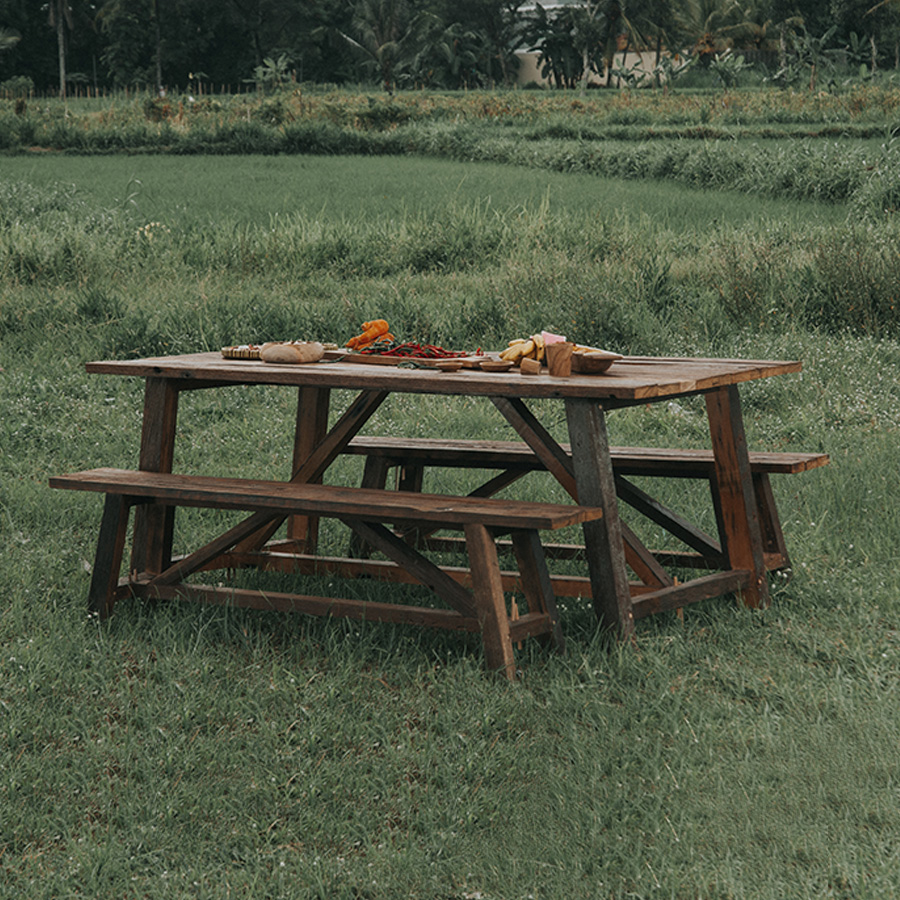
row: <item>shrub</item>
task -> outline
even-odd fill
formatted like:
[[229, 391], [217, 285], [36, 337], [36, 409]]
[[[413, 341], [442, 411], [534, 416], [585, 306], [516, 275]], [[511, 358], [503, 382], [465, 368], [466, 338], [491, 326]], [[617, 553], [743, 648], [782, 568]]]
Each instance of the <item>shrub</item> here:
[[33, 96], [35, 86], [33, 80], [28, 76], [23, 76], [14, 76], [0, 83], [0, 98], [9, 99], [24, 99]]
[[874, 336], [900, 336], [900, 256], [897, 251], [900, 228], [895, 221], [878, 227], [870, 224], [840, 229], [829, 233], [814, 246], [815, 281], [809, 285], [807, 312], [812, 322], [819, 322], [830, 331], [846, 331]]

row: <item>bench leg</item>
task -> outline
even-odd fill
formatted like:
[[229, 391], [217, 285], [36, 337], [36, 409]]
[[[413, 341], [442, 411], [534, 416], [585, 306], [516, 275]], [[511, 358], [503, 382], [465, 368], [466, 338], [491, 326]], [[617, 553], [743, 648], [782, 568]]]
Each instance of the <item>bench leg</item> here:
[[[550, 616], [552, 627], [549, 637], [550, 643], [557, 652], [563, 653], [565, 649], [564, 639], [557, 609], [553, 587], [547, 567], [544, 549], [537, 531], [513, 531], [511, 536], [519, 570], [522, 586], [529, 612], [543, 612]], [[541, 635], [541, 639], [546, 639], [546, 635]]]
[[481, 628], [487, 669], [496, 671], [510, 680], [515, 680], [516, 668], [496, 546], [492, 536], [486, 527], [480, 524], [469, 524], [464, 527], [473, 585], [473, 593]]
[[786, 569], [791, 567], [791, 562], [778, 514], [777, 507], [768, 473], [763, 472], [753, 474], [753, 481], [763, 541], [767, 553], [775, 555], [778, 559], [778, 564], [772, 566], [777, 569]]
[[[382, 457], [366, 456], [361, 488], [384, 489], [386, 485], [388, 472], [392, 464], [389, 460]], [[372, 549], [370, 544], [354, 531], [351, 536], [348, 551], [348, 557], [359, 559], [367, 559], [371, 554]]]
[[108, 494], [106, 496], [89, 592], [89, 611], [98, 615], [102, 619], [110, 615], [113, 609], [123, 555], [130, 505], [126, 498], [120, 495]]

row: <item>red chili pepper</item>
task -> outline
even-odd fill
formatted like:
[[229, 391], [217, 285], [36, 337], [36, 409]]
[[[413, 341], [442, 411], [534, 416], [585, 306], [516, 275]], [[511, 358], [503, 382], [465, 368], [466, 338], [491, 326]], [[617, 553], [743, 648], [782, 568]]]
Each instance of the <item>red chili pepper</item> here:
[[399, 344], [392, 342], [376, 342], [360, 351], [361, 353], [374, 354], [386, 356], [408, 358], [448, 358], [465, 357], [467, 353], [447, 350], [437, 345], [429, 344], [424, 345], [414, 342], [407, 342]]

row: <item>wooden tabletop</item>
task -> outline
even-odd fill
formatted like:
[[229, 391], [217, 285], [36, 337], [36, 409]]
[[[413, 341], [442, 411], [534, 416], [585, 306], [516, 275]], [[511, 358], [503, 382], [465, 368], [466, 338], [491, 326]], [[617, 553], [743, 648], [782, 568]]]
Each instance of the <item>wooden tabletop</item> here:
[[289, 385], [436, 394], [534, 398], [588, 398], [626, 400], [649, 400], [683, 395], [772, 376], [800, 372], [801, 362], [687, 358], [623, 357], [603, 375], [574, 375], [563, 378], [541, 375], [524, 375], [517, 369], [501, 373], [470, 369], [448, 372], [432, 368], [409, 368], [327, 360], [310, 364], [272, 364], [255, 360], [225, 359], [219, 351], [142, 359], [98, 361], [86, 364], [88, 373], [173, 379], [201, 387], [203, 383]]

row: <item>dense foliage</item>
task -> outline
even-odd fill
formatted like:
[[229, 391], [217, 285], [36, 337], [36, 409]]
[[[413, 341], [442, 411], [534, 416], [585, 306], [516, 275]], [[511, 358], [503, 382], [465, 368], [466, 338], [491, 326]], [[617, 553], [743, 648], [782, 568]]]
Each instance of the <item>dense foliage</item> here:
[[696, 60], [704, 67], [718, 65], [726, 82], [729, 76], [726, 52], [747, 54], [747, 63], [763, 63], [767, 74], [783, 81], [801, 78], [801, 70], [825, 71], [838, 62], [871, 77], [880, 69], [896, 69], [900, 52], [900, 7], [895, 0], [834, 0], [826, 5], [814, 0], [626, 0], [574, 0], [561, 4], [533, 4], [518, 0], [258, 0], [54, 0], [46, 5], [27, 0], [0, 0], [0, 90], [14, 91], [120, 87], [138, 85], [208, 92], [249, 82], [265, 88], [287, 81], [340, 84], [367, 81], [387, 87], [477, 88], [513, 84], [516, 78], [519, 50], [538, 52], [543, 73], [552, 84], [571, 87], [592, 75], [608, 83], [627, 84], [634, 73], [615, 54], [636, 48], [655, 52], [655, 77], [671, 77], [679, 69], [673, 58]]

